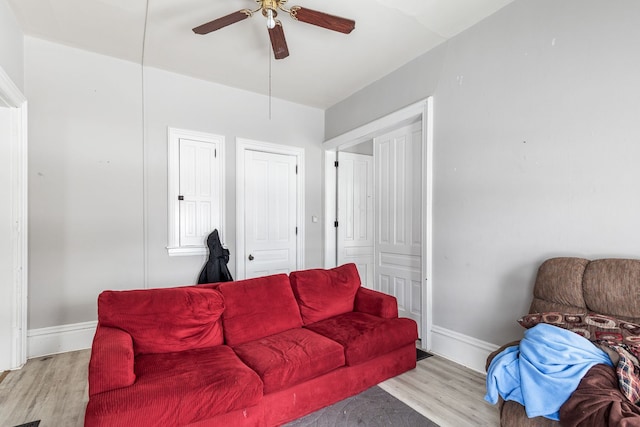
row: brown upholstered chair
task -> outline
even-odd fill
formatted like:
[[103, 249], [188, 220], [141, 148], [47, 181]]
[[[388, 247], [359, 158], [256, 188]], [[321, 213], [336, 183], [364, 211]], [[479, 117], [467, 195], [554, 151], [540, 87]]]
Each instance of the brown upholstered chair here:
[[[536, 279], [529, 313], [557, 312], [568, 313], [582, 313], [593, 312], [640, 324], [640, 259], [602, 259], [590, 261], [586, 259], [562, 257], [549, 259], [540, 266]], [[498, 405], [502, 426], [532, 427], [557, 426], [561, 423], [541, 417], [527, 418], [524, 407], [513, 401], [504, 402], [501, 398]], [[502, 346], [488, 357], [487, 366], [496, 355], [506, 347], [517, 344], [517, 341]], [[603, 425], [607, 425], [607, 421], [603, 420]]]

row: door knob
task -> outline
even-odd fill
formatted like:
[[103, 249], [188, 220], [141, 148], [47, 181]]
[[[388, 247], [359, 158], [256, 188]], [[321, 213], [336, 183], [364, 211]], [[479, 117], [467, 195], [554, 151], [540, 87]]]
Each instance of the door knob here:
[[248, 257], [248, 258], [250, 261], [254, 260], [254, 257], [251, 253]]

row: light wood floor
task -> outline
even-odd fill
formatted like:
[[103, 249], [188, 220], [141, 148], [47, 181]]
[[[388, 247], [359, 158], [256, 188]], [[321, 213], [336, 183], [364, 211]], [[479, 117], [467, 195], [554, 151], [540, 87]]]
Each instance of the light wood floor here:
[[[79, 427], [83, 425], [84, 410], [88, 399], [87, 371], [90, 350], [83, 350], [29, 360], [23, 369], [10, 372], [0, 384], [0, 427], [14, 426], [41, 419], [40, 427]], [[382, 388], [441, 426], [499, 426], [497, 409], [484, 401], [485, 379], [483, 375], [437, 356], [418, 361], [417, 368], [381, 384]]]
[[407, 372], [384, 382], [379, 385], [383, 389], [442, 427], [483, 426], [500, 426], [498, 408], [484, 401], [485, 389], [485, 375], [477, 372], [438, 356], [433, 356], [418, 362], [416, 369]]
[[22, 369], [10, 372], [0, 384], [0, 426], [5, 427], [14, 426], [41, 419], [40, 427], [68, 427], [83, 426], [85, 407], [88, 400], [88, 362], [91, 350], [83, 350], [56, 355], [30, 359]]

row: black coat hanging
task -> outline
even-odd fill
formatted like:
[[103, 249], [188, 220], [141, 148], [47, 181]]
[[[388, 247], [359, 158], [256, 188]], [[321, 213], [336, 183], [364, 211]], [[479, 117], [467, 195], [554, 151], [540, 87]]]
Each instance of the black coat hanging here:
[[198, 280], [198, 284], [234, 281], [227, 267], [230, 255], [229, 250], [222, 247], [219, 237], [217, 228], [207, 237], [207, 244], [209, 248], [209, 257], [201, 272]]

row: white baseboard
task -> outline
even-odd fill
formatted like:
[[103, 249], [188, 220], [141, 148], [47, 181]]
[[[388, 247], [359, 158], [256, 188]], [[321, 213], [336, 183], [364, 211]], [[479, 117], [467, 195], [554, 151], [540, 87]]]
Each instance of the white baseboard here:
[[97, 321], [86, 322], [36, 329], [30, 329], [27, 333], [27, 358], [31, 358], [90, 348], [94, 337], [97, 325]]
[[457, 363], [484, 374], [486, 373], [485, 366], [487, 356], [499, 347], [495, 345], [451, 330], [436, 326], [433, 326], [431, 332], [431, 339], [430, 352], [446, 358]]

